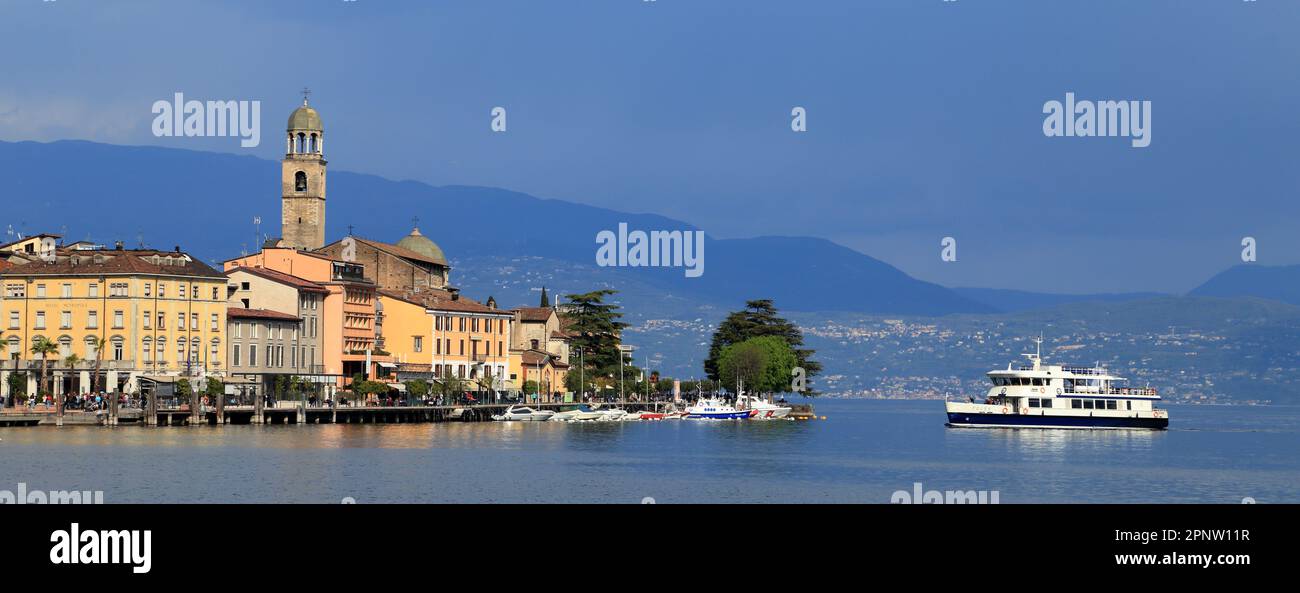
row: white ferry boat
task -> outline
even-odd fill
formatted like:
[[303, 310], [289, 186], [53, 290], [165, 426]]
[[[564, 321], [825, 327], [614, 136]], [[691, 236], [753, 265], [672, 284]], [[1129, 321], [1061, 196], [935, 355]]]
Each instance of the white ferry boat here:
[[1037, 339], [1037, 352], [1024, 355], [1032, 364], [987, 372], [992, 385], [983, 402], [945, 402], [949, 427], [1028, 428], [1166, 429], [1169, 421], [1167, 411], [1154, 408], [1160, 398], [1154, 389], [1120, 387], [1125, 380], [1098, 367], [1081, 367], [1043, 364], [1041, 358], [1041, 339]]

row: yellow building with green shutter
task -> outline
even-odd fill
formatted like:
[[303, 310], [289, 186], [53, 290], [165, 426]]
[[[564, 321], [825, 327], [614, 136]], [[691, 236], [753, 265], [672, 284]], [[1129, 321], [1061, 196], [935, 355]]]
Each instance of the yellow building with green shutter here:
[[[0, 394], [9, 395], [9, 373], [27, 372], [27, 394], [36, 394], [42, 358], [30, 352], [31, 346], [42, 336], [59, 347], [46, 363], [53, 393], [92, 393], [102, 390], [138, 393], [156, 378], [222, 376], [225, 370], [224, 351], [227, 299], [225, 275], [182, 251], [118, 250], [61, 250], [33, 262], [8, 267], [0, 273], [0, 349]], [[94, 347], [100, 339], [105, 344], [102, 353]]]

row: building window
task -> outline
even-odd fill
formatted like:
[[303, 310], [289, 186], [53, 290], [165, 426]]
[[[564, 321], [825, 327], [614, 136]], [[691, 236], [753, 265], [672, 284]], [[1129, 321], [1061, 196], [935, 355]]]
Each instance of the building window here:
[[307, 191], [307, 177], [304, 171], [299, 171], [295, 173], [295, 192], [303, 192]]
[[181, 330], [185, 329], [185, 314], [182, 312], [178, 312], [177, 317], [178, 321], [176, 327], [177, 330]]
[[153, 343], [151, 339], [146, 337], [143, 341], [142, 353], [143, 361], [147, 363], [152, 361], [153, 357]]
[[60, 318], [60, 329], [70, 329], [72, 325], [72, 315], [70, 311], [62, 311]]
[[219, 330], [219, 314], [213, 313], [210, 317], [210, 331], [215, 332]]
[[25, 298], [25, 284], [7, 284], [5, 287], [5, 298]]
[[413, 348], [415, 352], [419, 353], [423, 351], [423, 340], [422, 336], [413, 336]]
[[257, 350], [256, 345], [250, 344], [248, 348], [248, 362], [249, 366], [257, 366]]
[[45, 298], [45, 284], [37, 284], [36, 297], [39, 298]]
[[165, 298], [165, 291], [166, 285], [160, 282], [158, 285], [158, 298]]
[[186, 290], [186, 285], [182, 284], [181, 284], [179, 288], [179, 297], [183, 299], [186, 298], [187, 293]]
[[213, 287], [212, 290], [212, 300], [217, 301], [215, 300], [219, 300], [219, 287]]
[[72, 285], [69, 283], [65, 283], [61, 286], [62, 290], [61, 297], [64, 298], [72, 298]]
[[35, 324], [34, 329], [39, 329], [37, 330], [45, 329], [45, 313], [42, 311], [38, 311], [36, 314]]
[[123, 340], [119, 336], [112, 339], [113, 355], [113, 360], [118, 361], [123, 360]]
[[88, 296], [91, 298], [97, 298], [99, 295], [99, 284], [95, 282], [89, 283], [88, 292]]
[[157, 329], [163, 330], [166, 329], [165, 322], [166, 318], [164, 313], [159, 312], [157, 315]]
[[93, 311], [88, 311], [87, 326], [88, 329], [98, 329], [98, 320], [97, 311], [91, 310]]
[[127, 297], [129, 293], [128, 289], [129, 285], [126, 283], [111, 283], [109, 290], [109, 297]]
[[16, 311], [11, 311], [9, 315], [9, 329], [17, 329], [20, 327], [19, 320], [19, 313]]
[[191, 330], [199, 330], [199, 317], [197, 313], [191, 313]]
[[113, 328], [118, 329], [122, 329], [124, 326], [124, 312], [121, 310], [115, 310], [113, 316]]
[[240, 355], [241, 345], [236, 343], [237, 344], [232, 344], [231, 351], [231, 366], [240, 366]]

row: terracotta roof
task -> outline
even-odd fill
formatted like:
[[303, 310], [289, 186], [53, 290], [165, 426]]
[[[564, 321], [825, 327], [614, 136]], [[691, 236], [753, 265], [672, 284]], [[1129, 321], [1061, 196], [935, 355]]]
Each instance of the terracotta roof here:
[[522, 364], [526, 366], [536, 366], [546, 363], [548, 356], [551, 365], [557, 368], [567, 368], [570, 366], [558, 356], [541, 351], [529, 349], [530, 350], [523, 350], [520, 354]]
[[[171, 252], [152, 250], [103, 250], [99, 251], [82, 251], [69, 255], [61, 255], [53, 262], [38, 261], [13, 266], [5, 271], [5, 275], [18, 276], [73, 275], [154, 275], [223, 278], [223, 274], [204, 263], [181, 252]], [[177, 263], [155, 263], [145, 259], [156, 256], [172, 259], [183, 258]]]
[[456, 300], [450, 298], [450, 292], [435, 289], [418, 292], [381, 289], [377, 292], [383, 297], [392, 298], [428, 308], [442, 311], [486, 314], [509, 315], [509, 312], [498, 309], [494, 309], [471, 299], [461, 297]]
[[321, 285], [293, 275], [287, 274], [266, 268], [254, 267], [235, 267], [225, 273], [228, 277], [231, 273], [242, 271], [274, 281], [291, 286], [300, 290], [309, 292], [328, 293], [328, 289]]
[[16, 265], [4, 259], [0, 259], [0, 273], [3, 273], [7, 269], [15, 266]]
[[369, 245], [374, 248], [402, 258], [427, 263], [435, 264], [440, 266], [449, 267], [449, 265], [445, 258], [433, 258], [409, 249], [395, 245], [353, 236], [356, 241]]
[[553, 309], [548, 307], [522, 307], [514, 309], [520, 314], [520, 320], [527, 322], [544, 322], [548, 321]]
[[265, 309], [250, 309], [231, 307], [227, 309], [227, 317], [232, 318], [255, 319], [265, 319], [287, 321], [302, 321], [299, 317], [294, 315]]
[[564, 331], [553, 331], [551, 335], [552, 338], [569, 339], [575, 336], [574, 334]]

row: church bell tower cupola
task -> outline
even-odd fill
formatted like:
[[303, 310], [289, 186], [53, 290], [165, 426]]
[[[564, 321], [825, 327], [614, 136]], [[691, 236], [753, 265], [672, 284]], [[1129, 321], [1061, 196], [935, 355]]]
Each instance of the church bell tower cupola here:
[[303, 250], [313, 250], [321, 248], [325, 244], [324, 235], [326, 184], [326, 162], [323, 156], [323, 126], [318, 112], [307, 104], [310, 91], [304, 89], [303, 104], [290, 115], [287, 126], [286, 154], [282, 162], [282, 245]]

